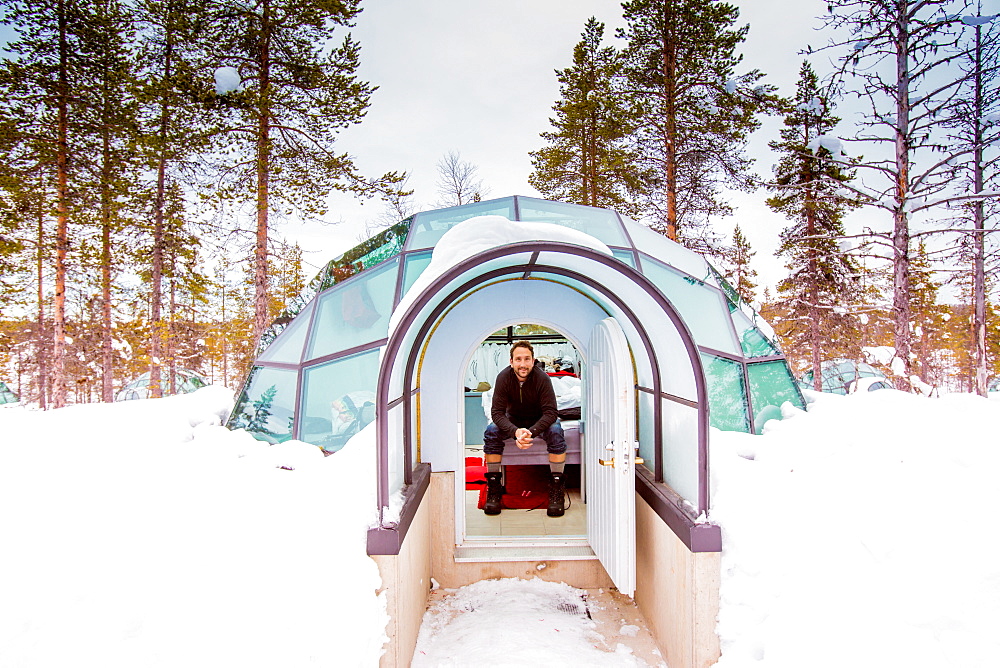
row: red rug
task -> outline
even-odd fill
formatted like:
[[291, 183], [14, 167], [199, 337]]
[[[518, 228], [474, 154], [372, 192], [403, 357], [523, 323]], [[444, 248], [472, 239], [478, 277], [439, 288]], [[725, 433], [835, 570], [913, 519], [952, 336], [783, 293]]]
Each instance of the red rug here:
[[484, 488], [486, 482], [485, 475], [487, 468], [484, 464], [482, 458], [476, 457], [465, 457], [465, 471], [466, 479], [465, 490], [478, 490]]
[[[510, 465], [504, 467], [505, 473], [505, 493], [502, 498], [502, 507], [508, 509], [535, 509], [547, 507], [550, 475], [550, 468], [546, 465]], [[485, 505], [486, 489], [484, 485], [480, 490], [478, 505], [480, 509]]]

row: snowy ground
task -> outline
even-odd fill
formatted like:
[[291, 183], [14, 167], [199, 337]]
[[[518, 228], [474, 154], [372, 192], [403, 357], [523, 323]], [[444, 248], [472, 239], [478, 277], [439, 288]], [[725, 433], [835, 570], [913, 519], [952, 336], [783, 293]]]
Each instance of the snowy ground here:
[[[44, 413], [7, 407], [0, 416], [0, 666], [376, 666], [387, 620], [377, 570], [365, 553], [365, 534], [374, 500], [370, 429], [329, 459], [301, 442], [269, 447], [216, 426], [231, 406], [231, 392], [213, 387], [185, 396], [120, 404], [76, 406]], [[885, 390], [851, 397], [821, 395], [809, 410], [769, 424], [764, 437], [712, 432], [713, 519], [723, 526], [722, 606], [718, 625], [724, 652], [718, 668], [829, 666], [1000, 666], [1000, 564], [993, 528], [1000, 505], [999, 401], [961, 395], [930, 399]], [[552, 583], [502, 581], [460, 589], [451, 599], [475, 602], [481, 623], [465, 629], [462, 614], [445, 624], [441, 609], [429, 611], [419, 645], [426, 657], [447, 647], [447, 658], [421, 665], [533, 665], [510, 654], [491, 660], [483, 656], [483, 629], [503, 628], [507, 647], [548, 647], [553, 641], [551, 627], [518, 627], [498, 600], [518, 600], [524, 615], [552, 614], [554, 602], [574, 600], [575, 590]], [[539, 653], [541, 665], [642, 665], [623, 648], [603, 647], [584, 617], [555, 605], [566, 616], [558, 662]]]

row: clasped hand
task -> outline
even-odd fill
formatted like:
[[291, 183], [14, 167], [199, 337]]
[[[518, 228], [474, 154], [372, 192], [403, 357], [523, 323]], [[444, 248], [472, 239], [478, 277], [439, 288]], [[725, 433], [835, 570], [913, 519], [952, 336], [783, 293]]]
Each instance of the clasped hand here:
[[527, 449], [532, 446], [533, 442], [530, 430], [526, 428], [519, 428], [515, 431], [516, 445], [519, 449]]

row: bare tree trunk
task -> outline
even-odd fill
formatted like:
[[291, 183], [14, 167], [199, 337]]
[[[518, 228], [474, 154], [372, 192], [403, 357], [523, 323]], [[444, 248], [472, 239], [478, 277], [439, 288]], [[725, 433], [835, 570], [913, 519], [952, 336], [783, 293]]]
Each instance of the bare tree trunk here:
[[[974, 373], [973, 391], [981, 396], [987, 397], [986, 307], [985, 301], [984, 248], [984, 212], [982, 199], [976, 199], [974, 203], [973, 273], [973, 307]], [[974, 132], [974, 192], [978, 194], [983, 191], [983, 151], [982, 110], [981, 28], [978, 24], [975, 28], [975, 80], [973, 121], [975, 125]]]
[[38, 310], [37, 321], [36, 356], [38, 367], [38, 399], [40, 409], [47, 410], [46, 394], [48, 386], [47, 352], [44, 345], [45, 329], [44, 304], [45, 304], [43, 283], [44, 275], [43, 271], [44, 241], [44, 215], [43, 200], [44, 186], [40, 181], [39, 185], [37, 245], [37, 296]]
[[176, 315], [176, 278], [177, 274], [176, 265], [176, 256], [172, 253], [171, 262], [172, 276], [170, 282], [170, 293], [167, 346], [169, 391], [171, 395], [177, 394], [176, 385], [176, 333], [175, 329]]
[[[811, 245], [809, 249], [807, 269], [810, 277], [811, 286], [808, 295], [809, 302], [808, 313], [810, 328], [811, 363], [813, 374], [813, 389], [818, 392], [822, 390], [822, 337], [819, 306], [818, 265], [817, 250], [814, 244], [817, 234], [815, 199], [815, 195], [811, 186], [807, 186], [805, 192], [806, 233], [805, 237]], [[809, 117], [806, 116], [803, 126], [803, 144], [808, 145], [811, 140]], [[807, 160], [807, 183], [811, 184], [815, 178], [812, 172], [812, 160]]]
[[59, 59], [57, 108], [57, 149], [56, 164], [57, 168], [56, 217], [57, 221], [56, 238], [56, 263], [53, 319], [52, 380], [54, 409], [66, 406], [67, 392], [65, 373], [66, 337], [65, 316], [66, 270], [68, 247], [68, 100], [69, 93], [67, 21], [65, 3], [61, 0], [58, 4], [59, 46]]
[[[159, 154], [154, 209], [150, 309], [150, 376], [149, 389], [152, 397], [162, 397], [162, 382], [161, 361], [163, 344], [162, 299], [162, 283], [164, 252], [164, 217], [166, 182], [166, 147], [169, 118], [170, 95], [168, 87], [172, 85], [173, 32], [168, 20], [166, 24], [165, 45], [163, 69], [163, 88], [161, 100], [160, 122], [158, 131], [159, 137]], [[168, 6], [168, 17], [172, 11]]]
[[678, 242], [677, 171], [676, 87], [677, 66], [675, 36], [673, 32], [673, 2], [664, 2], [665, 24], [668, 32], [664, 36], [663, 63], [665, 113], [664, 124], [664, 140], [665, 182], [667, 202], [667, 238]]
[[110, 143], [106, 129], [103, 136], [102, 191], [102, 244], [101, 267], [102, 315], [101, 345], [102, 349], [102, 379], [101, 400], [105, 402], [113, 402], [113, 359], [112, 336], [111, 279], [111, 257], [112, 195], [110, 191], [111, 167]]
[[224, 272], [223, 275], [222, 309], [221, 320], [222, 350], [222, 371], [223, 385], [229, 388], [227, 342], [228, 344], [228, 328], [226, 318], [226, 281]]
[[896, 380], [897, 389], [910, 390], [911, 363], [910, 261], [909, 251], [910, 237], [906, 204], [909, 193], [909, 151], [907, 131], [910, 111], [909, 94], [908, 34], [907, 0], [897, 0], [896, 17], [896, 100], [897, 106], [895, 152], [896, 174], [896, 208], [894, 212], [893, 247], [893, 284], [894, 340], [897, 355], [903, 363], [904, 377]]
[[262, 29], [260, 57], [260, 74], [257, 151], [257, 219], [254, 267], [255, 298], [254, 303], [255, 314], [252, 338], [255, 344], [259, 341], [267, 325], [268, 305], [268, 289], [267, 270], [268, 248], [269, 176], [271, 144], [270, 139], [270, 57], [269, 50], [270, 28], [269, 1], [265, 0], [262, 9]]

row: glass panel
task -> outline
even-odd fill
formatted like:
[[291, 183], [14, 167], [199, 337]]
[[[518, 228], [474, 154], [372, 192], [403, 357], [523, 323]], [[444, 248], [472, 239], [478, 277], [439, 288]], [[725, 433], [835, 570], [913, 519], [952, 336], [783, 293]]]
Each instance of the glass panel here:
[[302, 352], [308, 330], [308, 326], [313, 309], [312, 304], [296, 316], [274, 340], [257, 359], [263, 361], [273, 361], [293, 363], [300, 363]]
[[745, 356], [751, 358], [768, 356], [781, 354], [780, 350], [770, 342], [764, 334], [756, 327], [748, 316], [739, 308], [730, 313]]
[[780, 407], [786, 400], [804, 410], [805, 405], [800, 392], [784, 360], [747, 364], [756, 433], [760, 434], [764, 423], [769, 419], [781, 419]]
[[[691, 400], [697, 400], [696, 387], [690, 359], [682, 340], [673, 324], [645, 292], [634, 283], [617, 272], [603, 273], [597, 277], [603, 286], [621, 298], [632, 310], [640, 315], [662, 369], [674, 370], [663, 374], [661, 391]], [[574, 279], [553, 275], [552, 280], [568, 286], [593, 300], [609, 315], [617, 318], [633, 345], [641, 346], [639, 335], [624, 313], [611, 303], [609, 299], [590, 286]], [[643, 353], [636, 358], [637, 370], [641, 384], [652, 388], [651, 368]], [[534, 276], [548, 278], [549, 274], [539, 273]]]
[[637, 394], [638, 422], [639, 455], [644, 460], [644, 464], [651, 472], [655, 472], [657, 452], [655, 447], [653, 394], [648, 392], [640, 391]]
[[[857, 378], [872, 377], [883, 377], [883, 374], [864, 362], [856, 362], [849, 360], [839, 359], [824, 361], [821, 366], [821, 391], [845, 395], [849, 393], [852, 384]], [[799, 385], [812, 389], [813, 383], [813, 374], [811, 370], [804, 373]]]
[[0, 382], [0, 404], [9, 403], [16, 403], [18, 400], [16, 393], [11, 390], [2, 382]]
[[635, 248], [652, 256], [679, 270], [713, 284], [714, 280], [707, 263], [702, 256], [670, 240], [646, 226], [632, 221], [627, 221], [626, 226]]
[[401, 251], [411, 225], [412, 217], [387, 229], [355, 247], [330, 262], [320, 273], [321, 282], [318, 291], [324, 290], [359, 273], [383, 262], [396, 255]]
[[698, 475], [699, 471], [698, 448], [697, 409], [662, 398], [664, 454], [663, 467], [664, 481], [688, 502], [692, 511], [696, 514], [702, 509], [696, 508], [698, 500]]
[[418, 214], [413, 218], [412, 233], [407, 249], [414, 250], [429, 248], [433, 247], [448, 229], [461, 222], [473, 217], [485, 215], [500, 215], [510, 220], [514, 220], [514, 199], [510, 197], [437, 210]]
[[[446, 285], [442, 287], [441, 293], [446, 294], [460, 285], [468, 281], [471, 276], [481, 276], [493, 271], [527, 264], [532, 256], [531, 251], [504, 256], [480, 263], [473, 268], [460, 275], [456, 276]], [[518, 277], [522, 275], [520, 270], [512, 270], [492, 280], [508, 280], [512, 277]], [[438, 275], [444, 274], [441, 271]]]
[[427, 251], [418, 253], [409, 254], [405, 255], [402, 295], [406, 294], [412, 286], [416, 279], [420, 276], [430, 263], [432, 258], [432, 251]]
[[177, 375], [177, 387], [178, 393], [190, 393], [207, 386], [208, 382], [196, 373], [188, 370], [178, 370]]
[[721, 430], [749, 432], [750, 428], [746, 390], [741, 363], [711, 355], [702, 353], [701, 358], [706, 378], [710, 411], [710, 425]]
[[[617, 272], [605, 272], [591, 264], [578, 267], [573, 267], [582, 273], [586, 271], [589, 277], [594, 278], [597, 271], [601, 271], [599, 285], [621, 296], [627, 301], [631, 290], [637, 289], [634, 283]], [[586, 296], [610, 312], [610, 303], [608, 298], [593, 286], [570, 277], [540, 271], [532, 274], [532, 278], [545, 279], [568, 286]], [[562, 262], [564, 266], [568, 263]]]
[[730, 310], [737, 310], [739, 302], [743, 301], [736, 289], [729, 283], [715, 267], [708, 263], [708, 267], [717, 284], [718, 284], [726, 295], [730, 303]]
[[379, 366], [379, 348], [371, 351], [333, 361], [304, 370], [301, 425], [299, 431], [300, 440], [320, 446], [325, 452], [332, 453], [342, 448], [350, 438], [374, 420], [378, 370]]
[[345, 350], [381, 339], [387, 336], [396, 283], [398, 259], [394, 259], [378, 268], [339, 285], [320, 296], [309, 345], [307, 358], [311, 359]]
[[552, 223], [580, 231], [596, 238], [610, 246], [623, 246], [628, 244], [617, 215], [615, 211], [584, 206], [523, 197], [518, 198], [520, 220], [526, 221]]
[[518, 324], [511, 327], [514, 340], [527, 336], [543, 335], [548, 336], [557, 336], [562, 337], [562, 334], [556, 330], [545, 326], [534, 324]]
[[633, 252], [629, 250], [614, 248], [612, 251], [614, 257], [626, 263], [634, 269], [637, 268], [637, 265]]
[[731, 320], [727, 317], [729, 311], [722, 293], [705, 285], [697, 279], [677, 273], [658, 261], [642, 254], [643, 272], [662, 292], [678, 311], [691, 331], [698, 345], [733, 354], [742, 352], [736, 348]]
[[292, 370], [254, 367], [246, 380], [227, 425], [231, 429], [244, 429], [259, 440], [275, 443], [289, 440], [292, 436], [296, 390], [297, 372]]
[[[399, 504], [403, 498], [398, 493], [404, 486], [404, 450], [402, 446], [404, 404], [400, 403], [388, 412], [387, 417], [390, 435], [387, 466], [388, 470], [388, 487], [390, 498], [390, 514], [394, 520], [398, 520], [401, 509]], [[411, 445], [411, 461], [415, 464], [419, 461], [416, 452], [417, 445], [414, 431], [412, 427], [409, 441]], [[411, 416], [417, 416], [415, 408], [411, 406]], [[411, 402], [416, 401], [412, 397]]]

